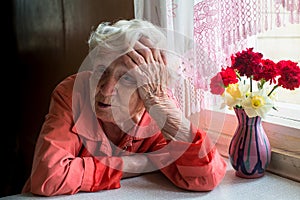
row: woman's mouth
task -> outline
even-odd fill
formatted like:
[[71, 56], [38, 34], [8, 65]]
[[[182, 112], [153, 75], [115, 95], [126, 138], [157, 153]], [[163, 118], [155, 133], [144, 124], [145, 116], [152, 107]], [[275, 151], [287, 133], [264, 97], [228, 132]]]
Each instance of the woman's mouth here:
[[98, 102], [98, 106], [101, 108], [108, 108], [112, 106], [110, 104], [106, 104], [101, 102]]

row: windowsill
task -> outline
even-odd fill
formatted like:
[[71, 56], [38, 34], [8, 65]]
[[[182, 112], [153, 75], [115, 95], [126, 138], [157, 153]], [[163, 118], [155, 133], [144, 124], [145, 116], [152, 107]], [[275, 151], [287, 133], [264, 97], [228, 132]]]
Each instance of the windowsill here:
[[[213, 190], [209, 192], [197, 192], [184, 190], [177, 187], [173, 184], [161, 173], [155, 172], [132, 178], [125, 179], [121, 180], [121, 188], [112, 190], [105, 190], [97, 192], [82, 192], [72, 195], [64, 195], [51, 197], [47, 197], [47, 200], [63, 200], [67, 199], [71, 200], [94, 199], [141, 199], [146, 200], [161, 199], [208, 200], [230, 199], [241, 200], [245, 199], [249, 200], [266, 199], [274, 199], [278, 200], [293, 199], [298, 199], [300, 195], [300, 183], [283, 178], [271, 173], [266, 172], [264, 176], [256, 179], [246, 179], [235, 176], [235, 172], [230, 164], [228, 159], [225, 159], [227, 163], [227, 170], [224, 178], [218, 186]], [[32, 199], [37, 200], [45, 200], [45, 197], [36, 196], [29, 193], [21, 194], [3, 197], [3, 200], [28, 200]]]
[[274, 124], [280, 125], [291, 128], [300, 129], [300, 120], [299, 116], [300, 110], [300, 105], [298, 104], [292, 104], [280, 102], [276, 102], [276, 108], [279, 110], [271, 110], [268, 114], [267, 118], [264, 120], [262, 121], [268, 122]]
[[[269, 117], [265, 120], [263, 120], [263, 125], [266, 132], [270, 141], [272, 154], [271, 161], [267, 169], [268, 171], [281, 176], [287, 178], [300, 182], [300, 151], [299, 147], [300, 141], [299, 129], [300, 125], [299, 121], [292, 121], [287, 118], [280, 121], [279, 117], [274, 115]], [[224, 113], [219, 111], [205, 110], [206, 111], [201, 111], [200, 116], [199, 127], [207, 132], [211, 139], [215, 142], [218, 149], [222, 156], [228, 157], [228, 152], [230, 141], [237, 125], [237, 121], [234, 112], [229, 111], [228, 113]]]

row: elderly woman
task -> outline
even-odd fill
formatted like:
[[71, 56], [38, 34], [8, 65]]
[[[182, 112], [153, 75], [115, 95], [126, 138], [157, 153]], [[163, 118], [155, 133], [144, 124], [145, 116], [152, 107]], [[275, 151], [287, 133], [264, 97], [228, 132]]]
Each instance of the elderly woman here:
[[50, 107], [36, 144], [31, 175], [23, 188], [23, 192], [31, 192], [38, 195], [49, 196], [65, 194], [74, 194], [81, 191], [90, 192], [119, 188], [121, 179], [157, 170], [161, 171], [174, 185], [187, 190], [198, 191], [210, 191], [220, 183], [226, 171], [226, 164], [204, 132], [200, 130], [187, 120], [181, 112], [171, 91], [170, 84], [172, 77], [172, 61], [167, 49], [165, 33], [157, 27], [146, 21], [134, 19], [132, 20], [121, 20], [112, 25], [108, 23], [101, 23], [91, 35], [89, 41], [90, 52], [78, 73], [68, 77], [59, 84], [52, 93]]

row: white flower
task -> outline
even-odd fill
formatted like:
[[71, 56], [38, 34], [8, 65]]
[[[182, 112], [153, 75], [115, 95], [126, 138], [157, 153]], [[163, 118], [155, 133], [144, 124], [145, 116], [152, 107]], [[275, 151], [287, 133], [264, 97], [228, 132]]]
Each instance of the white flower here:
[[256, 92], [252, 92], [243, 102], [242, 100], [242, 106], [244, 109], [246, 113], [250, 118], [253, 117], [259, 116], [263, 118], [266, 116], [267, 112], [269, 112], [272, 108], [274, 104], [272, 99], [268, 96], [267, 97], [267, 93], [265, 89], [263, 89]]

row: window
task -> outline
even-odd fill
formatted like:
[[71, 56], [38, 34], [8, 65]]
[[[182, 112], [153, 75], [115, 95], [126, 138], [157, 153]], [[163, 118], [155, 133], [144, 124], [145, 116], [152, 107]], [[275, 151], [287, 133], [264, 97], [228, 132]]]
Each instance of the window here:
[[[272, 110], [268, 115], [266, 119], [263, 119], [263, 125], [265, 130], [268, 135], [272, 149], [272, 160], [269, 166], [269, 170], [282, 176], [295, 180], [300, 181], [300, 88], [292, 91], [278, 88], [277, 93], [280, 93], [276, 105], [278, 111]], [[274, 29], [249, 38], [247, 47], [254, 47], [254, 51], [263, 53], [264, 57], [271, 59], [275, 62], [281, 60], [291, 60], [300, 64], [300, 25], [291, 24], [284, 27]], [[219, 110], [219, 104], [217, 104], [216, 108], [212, 107], [212, 109], [201, 112], [200, 123], [200, 127], [208, 131], [210, 136], [215, 140], [220, 151], [224, 156], [228, 156], [228, 147], [232, 136], [237, 125], [237, 121], [234, 112], [228, 109], [224, 112]]]

